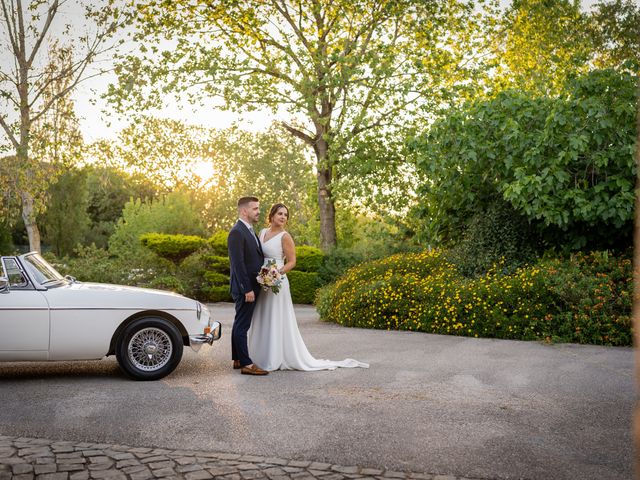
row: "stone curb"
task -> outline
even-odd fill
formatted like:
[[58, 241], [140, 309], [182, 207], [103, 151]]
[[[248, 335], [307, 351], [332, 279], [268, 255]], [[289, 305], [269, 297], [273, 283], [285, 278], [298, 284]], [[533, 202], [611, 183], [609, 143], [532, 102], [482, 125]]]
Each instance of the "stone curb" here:
[[0, 436], [0, 480], [91, 480], [95, 479], [124, 480], [171, 479], [201, 480], [210, 479], [243, 480], [282, 480], [286, 479], [305, 480], [321, 479], [326, 480], [373, 479], [380, 480], [400, 479], [431, 480], [482, 480], [461, 477], [412, 472], [402, 472], [357, 466], [345, 466], [316, 462], [206, 451], [175, 450], [82, 442], [56, 441], [35, 438]]

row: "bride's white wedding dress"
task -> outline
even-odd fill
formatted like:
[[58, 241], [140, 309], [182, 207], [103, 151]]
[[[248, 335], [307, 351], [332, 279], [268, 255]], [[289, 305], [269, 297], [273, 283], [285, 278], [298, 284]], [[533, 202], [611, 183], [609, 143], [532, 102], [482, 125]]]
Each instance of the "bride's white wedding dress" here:
[[[310, 354], [300, 334], [291, 297], [288, 279], [284, 276], [280, 290], [276, 295], [270, 291], [262, 291], [259, 296], [255, 307], [248, 336], [248, 343], [249, 351], [252, 361], [261, 368], [270, 371], [279, 370], [301, 370], [305, 371], [326, 370], [332, 370], [339, 367], [350, 368], [358, 367], [369, 368], [368, 364], [351, 359], [346, 359], [342, 361], [335, 361], [316, 359]], [[267, 229], [263, 229], [260, 233], [259, 237], [262, 244], [265, 260], [273, 259], [280, 268], [284, 263], [284, 254], [282, 244], [282, 236], [284, 232], [278, 234], [264, 242]]]

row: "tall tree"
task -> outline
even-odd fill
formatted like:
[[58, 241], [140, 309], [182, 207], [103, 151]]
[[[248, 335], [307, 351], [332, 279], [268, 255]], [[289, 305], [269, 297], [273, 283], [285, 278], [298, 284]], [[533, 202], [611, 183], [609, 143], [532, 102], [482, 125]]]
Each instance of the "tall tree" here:
[[122, 214], [124, 206], [131, 198], [152, 199], [156, 198], [158, 194], [158, 186], [154, 185], [148, 178], [141, 175], [132, 175], [125, 170], [102, 164], [98, 158], [94, 157], [92, 163], [84, 168], [87, 173], [87, 180], [88, 202], [87, 211], [90, 220], [89, 229], [85, 238], [85, 244], [94, 244], [100, 248], [106, 248], [108, 244], [108, 239], [112, 235], [116, 225]]
[[636, 72], [640, 72], [640, 6], [635, 0], [611, 0], [597, 2], [590, 14], [590, 36], [593, 40], [596, 51], [595, 64], [602, 68], [626, 68]]
[[579, 0], [514, 0], [504, 13], [501, 29], [501, 41], [496, 43], [496, 66], [494, 80], [498, 91], [513, 88], [520, 89], [537, 94], [548, 95], [557, 94], [570, 76], [588, 71], [593, 51], [592, 40], [588, 34], [589, 21], [586, 14], [581, 10]]
[[228, 129], [211, 131], [208, 142], [209, 157], [216, 174], [206, 194], [208, 199], [206, 212], [208, 225], [214, 230], [230, 228], [237, 218], [236, 203], [239, 197], [249, 195], [258, 195], [263, 205], [263, 214], [273, 203], [283, 202], [291, 208], [291, 225], [295, 233], [299, 235], [301, 224], [307, 224], [318, 212], [310, 207], [308, 200], [312, 195], [314, 179], [310, 167], [310, 159], [305, 156], [303, 147], [298, 139], [281, 133], [282, 128], [274, 124], [266, 131], [253, 133], [234, 127]]
[[[257, 2], [231, 2], [220, 0], [183, 0], [172, 2], [138, 1], [140, 28], [138, 38], [148, 45], [139, 56], [129, 57], [120, 70], [119, 89], [112, 90], [112, 96], [121, 108], [158, 105], [168, 90], [190, 92], [189, 87], [199, 86], [206, 95], [222, 96], [227, 108], [241, 110], [265, 107], [289, 116], [283, 125], [290, 134], [304, 141], [314, 154], [321, 227], [321, 246], [326, 249], [336, 244], [334, 181], [345, 173], [344, 159], [352, 154], [355, 141], [368, 135], [377, 139], [398, 137], [418, 116], [417, 111], [442, 104], [444, 91], [461, 79], [473, 65], [469, 43], [478, 18], [471, 2], [423, 0], [268, 0]], [[161, 52], [158, 45], [168, 38], [175, 47]], [[383, 166], [389, 158], [381, 155], [376, 158]]]
[[120, 132], [115, 141], [102, 140], [96, 146], [102, 161], [132, 173], [141, 174], [166, 192], [170, 191], [179, 186], [195, 189], [201, 187], [204, 179], [197, 177], [196, 168], [208, 159], [206, 144], [209, 131], [203, 127], [190, 125], [176, 120], [142, 116], [131, 123]]
[[[73, 51], [71, 47], [63, 47], [55, 40], [49, 49], [48, 65], [45, 67], [46, 73], [42, 81], [48, 83], [47, 88], [42, 91], [42, 101], [46, 104], [51, 103], [50, 107], [40, 116], [32, 122], [30, 142], [30, 157], [35, 161], [53, 166], [55, 171], [65, 171], [79, 162], [83, 155], [84, 143], [80, 129], [80, 123], [75, 111], [75, 104], [68, 95], [55, 98], [56, 93], [68, 89], [73, 79], [59, 75], [60, 70], [72, 68], [73, 56]], [[40, 86], [39, 82], [36, 87]]]
[[[0, 0], [0, 48], [11, 55], [11, 60], [0, 63], [0, 99], [4, 104], [0, 114], [0, 125], [15, 152], [15, 163], [8, 168], [14, 173], [21, 203], [22, 217], [29, 236], [30, 249], [40, 251], [40, 234], [36, 220], [37, 206], [34, 190], [40, 189], [44, 177], [40, 175], [42, 163], [31, 155], [33, 123], [38, 121], [62, 99], [68, 96], [78, 83], [100, 73], [89, 73], [88, 65], [102, 54], [114, 47], [115, 43], [108, 41], [125, 18], [110, 0], [103, 5], [94, 5], [92, 1], [85, 9], [85, 16], [92, 21], [92, 27], [88, 33], [82, 33], [78, 25], [64, 24], [60, 19], [61, 7], [66, 4], [82, 8], [82, 4], [74, 4], [64, 0], [54, 0], [50, 2], [32, 0], [25, 5], [21, 0]], [[75, 46], [70, 61], [52, 69], [46, 57], [47, 49], [56, 35], [64, 35]]]
[[88, 229], [90, 219], [87, 210], [89, 204], [86, 183], [87, 171], [71, 168], [56, 178], [55, 182], [51, 183], [48, 192], [48, 206], [44, 214], [39, 218], [39, 222], [42, 227], [43, 237], [46, 244], [51, 246], [53, 252], [58, 256], [71, 255], [76, 247], [83, 242]]

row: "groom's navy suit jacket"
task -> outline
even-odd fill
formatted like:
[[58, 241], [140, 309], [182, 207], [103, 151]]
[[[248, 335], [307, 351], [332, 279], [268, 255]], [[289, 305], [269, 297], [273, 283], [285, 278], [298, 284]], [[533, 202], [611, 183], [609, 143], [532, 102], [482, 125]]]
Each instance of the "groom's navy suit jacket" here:
[[230, 261], [230, 283], [231, 293], [234, 300], [239, 297], [244, 298], [244, 295], [250, 291], [259, 292], [259, 285], [256, 278], [264, 261], [264, 256], [259, 242], [255, 234], [250, 231], [239, 219], [230, 232], [228, 238], [228, 249]]

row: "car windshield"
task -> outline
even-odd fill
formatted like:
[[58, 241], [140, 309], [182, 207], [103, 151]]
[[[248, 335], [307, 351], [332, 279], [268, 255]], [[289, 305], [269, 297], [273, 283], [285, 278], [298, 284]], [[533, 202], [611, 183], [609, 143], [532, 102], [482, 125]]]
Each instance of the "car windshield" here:
[[64, 277], [59, 273], [45, 260], [38, 254], [29, 254], [24, 257], [25, 266], [36, 282], [37, 282], [41, 285], [56, 283], [64, 281]]

